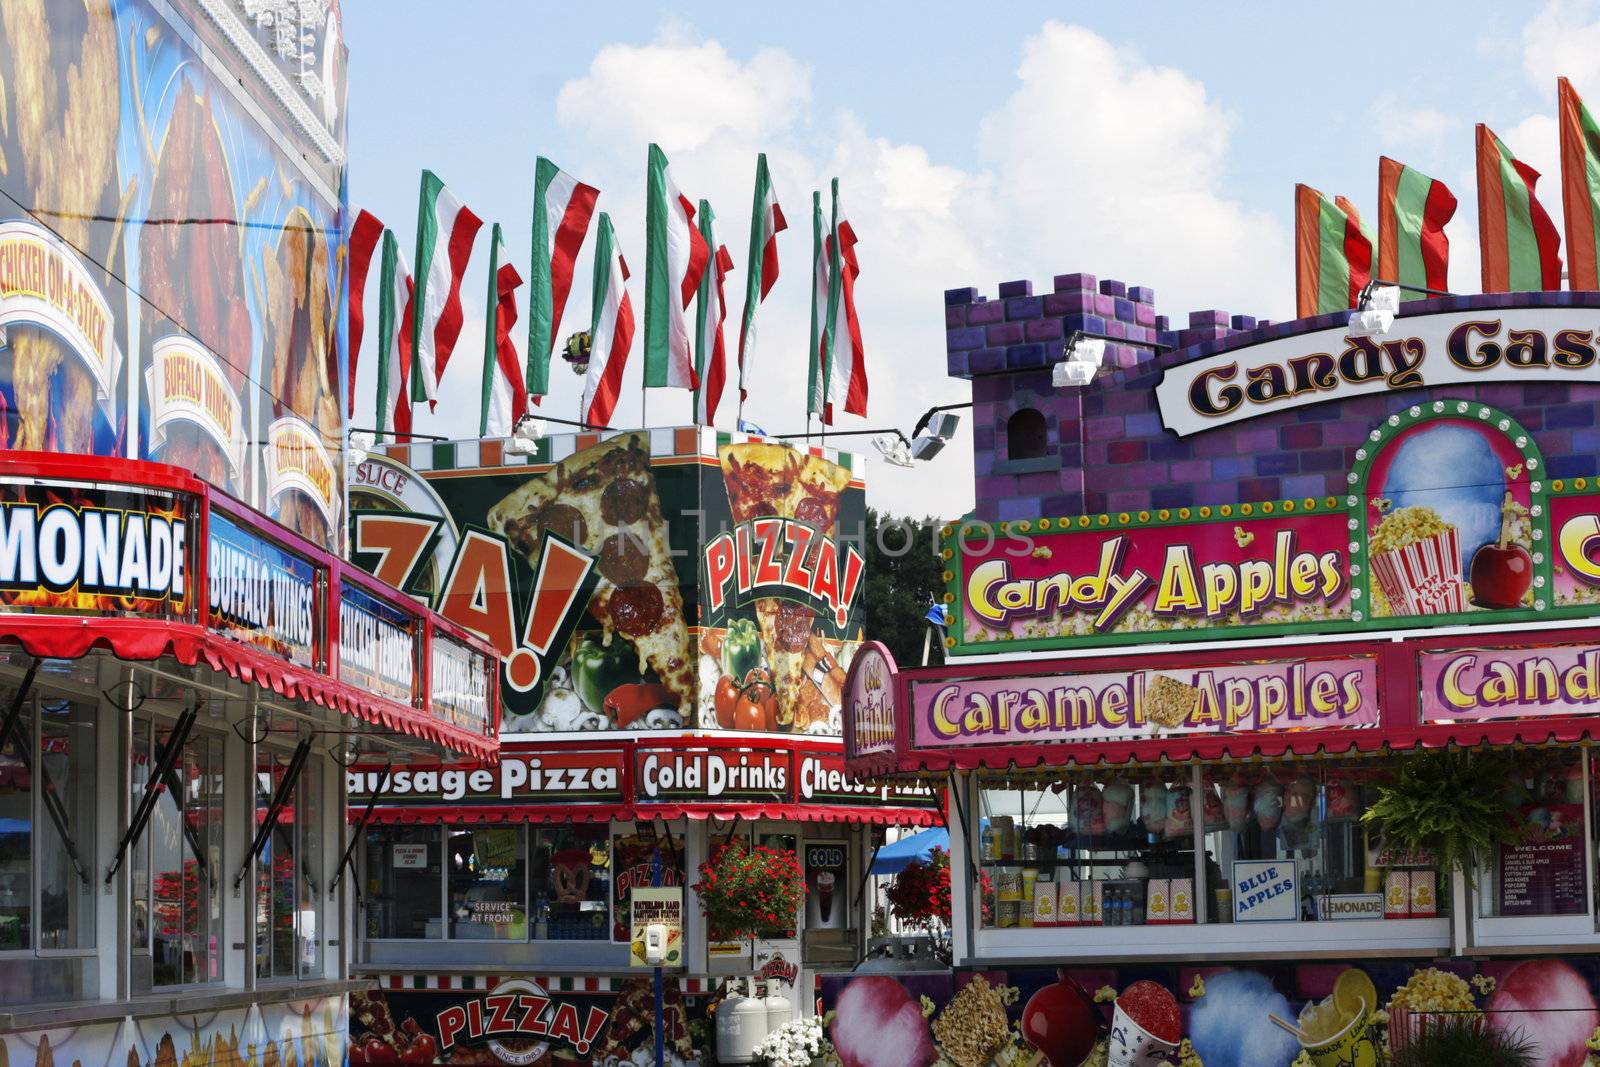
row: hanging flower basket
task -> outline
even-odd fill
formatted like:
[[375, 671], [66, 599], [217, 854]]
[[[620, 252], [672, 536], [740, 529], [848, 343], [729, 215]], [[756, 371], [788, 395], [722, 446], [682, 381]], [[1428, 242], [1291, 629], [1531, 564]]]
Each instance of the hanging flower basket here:
[[759, 933], [793, 938], [794, 924], [806, 889], [799, 863], [793, 852], [764, 847], [748, 848], [740, 841], [721, 846], [711, 859], [699, 866], [700, 881], [694, 885], [711, 941], [749, 940]]
[[[933, 848], [928, 862], [913, 860], [895, 877], [885, 891], [886, 900], [891, 914], [905, 926], [932, 931], [948, 927], [951, 913], [951, 877], [948, 853], [943, 849]], [[985, 919], [990, 915], [989, 901], [991, 886], [988, 874], [984, 871], [980, 876], [980, 895]]]

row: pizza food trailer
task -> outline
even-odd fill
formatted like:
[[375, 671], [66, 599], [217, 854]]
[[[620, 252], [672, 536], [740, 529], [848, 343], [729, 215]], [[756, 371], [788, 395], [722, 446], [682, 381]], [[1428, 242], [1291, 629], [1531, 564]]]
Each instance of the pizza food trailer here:
[[[649, 1050], [653, 1009], [650, 970], [629, 968], [629, 894], [635, 887], [684, 886], [684, 967], [668, 976], [666, 1040], [673, 1062], [694, 1062], [715, 1042], [704, 1012], [728, 976], [775, 978], [798, 1009], [810, 1011], [815, 974], [849, 970], [865, 951], [871, 916], [865, 873], [888, 828], [939, 825], [941, 793], [922, 786], [863, 786], [846, 776], [838, 709], [846, 671], [858, 651], [864, 497], [858, 457], [692, 427], [542, 437], [531, 454], [512, 453], [501, 440], [387, 447], [356, 468], [352, 485], [352, 555], [478, 634], [501, 642], [502, 756], [496, 768], [463, 762], [388, 775], [366, 762], [348, 772], [352, 818], [362, 842], [357, 974], [377, 979], [378, 990], [352, 999], [352, 1044], [357, 1056], [381, 1063], [396, 1054], [386, 1035], [407, 1033], [446, 1062], [528, 1062], [517, 1057], [549, 1055], [556, 1062], [606, 1062]], [[793, 851], [808, 884], [802, 912], [756, 940], [711, 943], [693, 891], [700, 865], [730, 842]], [[568, 1024], [473, 1029], [491, 1001], [512, 994], [548, 997]]]
[[[973, 379], [979, 474], [977, 514], [943, 530], [949, 655], [943, 667], [900, 669], [872, 645], [855, 659], [846, 686], [847, 769], [866, 781], [942, 783], [950, 793], [956, 972], [902, 980], [904, 995], [978, 1002], [971, 974], [1018, 990], [1011, 1017], [1026, 1029], [1077, 1002], [1060, 992], [1056, 969], [1107, 1000], [1139, 979], [1156, 983], [1206, 1066], [1291, 1061], [1302, 1046], [1270, 1020], [1364, 987], [1360, 999], [1487, 1011], [1491, 1026], [1534, 1032], [1543, 1064], [1580, 1064], [1600, 1019], [1600, 915], [1596, 901], [1595, 736], [1600, 735], [1599, 500], [1594, 430], [1599, 392], [1565, 352], [1600, 332], [1600, 295], [1546, 293], [1446, 298], [1406, 304], [1387, 338], [1352, 336], [1341, 315], [1266, 326], [1205, 312], [1157, 346], [1112, 345], [1112, 370], [1087, 388], [1056, 390], [1033, 368], [978, 373], [963, 351], [951, 353]], [[1522, 834], [1460, 870], [1389, 842], [1368, 814], [1385, 796], [1427, 797], [1486, 796]], [[824, 1003], [847, 1014], [897, 998], [841, 978], [824, 984]], [[1450, 753], [1500, 754], [1495, 780], [1466, 780]], [[1062, 275], [1055, 300], [1095, 299], [1093, 277]], [[1055, 489], [1018, 493], [1048, 475]]]

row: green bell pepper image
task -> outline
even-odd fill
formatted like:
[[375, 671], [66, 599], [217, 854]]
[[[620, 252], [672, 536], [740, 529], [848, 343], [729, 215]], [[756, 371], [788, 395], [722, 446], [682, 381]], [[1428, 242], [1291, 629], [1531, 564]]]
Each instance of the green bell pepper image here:
[[619, 685], [639, 683], [643, 679], [637, 651], [621, 638], [614, 638], [609, 646], [587, 636], [579, 642], [573, 653], [573, 682], [576, 693], [587, 708], [595, 713], [603, 713], [606, 697]]

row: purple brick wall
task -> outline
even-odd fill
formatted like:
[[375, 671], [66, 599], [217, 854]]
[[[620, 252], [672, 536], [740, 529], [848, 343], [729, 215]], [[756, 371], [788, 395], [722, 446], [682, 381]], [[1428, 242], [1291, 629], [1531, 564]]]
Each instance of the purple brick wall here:
[[[1267, 321], [1208, 309], [1177, 317], [1178, 328], [1156, 312], [1151, 289], [1082, 273], [1055, 275], [1052, 293], [1035, 295], [1028, 281], [1003, 282], [995, 299], [986, 299], [973, 288], [946, 291], [948, 373], [972, 381], [977, 518], [992, 521], [1341, 494], [1358, 447], [1372, 426], [1392, 412], [1439, 398], [1475, 400], [1504, 410], [1533, 434], [1553, 478], [1600, 474], [1600, 384], [1499, 384], [1418, 389], [1285, 411], [1180, 439], [1161, 427], [1154, 391], [1164, 366], [1209, 354], [1206, 344], [1243, 332], [1264, 340], [1283, 330]], [[1126, 338], [1107, 347], [1106, 371], [1088, 387], [1057, 390], [1050, 385], [1049, 365], [1062, 360], [1064, 340], [1077, 328]], [[1012, 414], [1024, 407], [1040, 409], [1049, 428], [1049, 453], [1060, 460], [1059, 471], [1011, 471], [1005, 429]], [[1197, 350], [1168, 352], [1143, 343], [1154, 339], [1167, 346], [1200, 346]]]

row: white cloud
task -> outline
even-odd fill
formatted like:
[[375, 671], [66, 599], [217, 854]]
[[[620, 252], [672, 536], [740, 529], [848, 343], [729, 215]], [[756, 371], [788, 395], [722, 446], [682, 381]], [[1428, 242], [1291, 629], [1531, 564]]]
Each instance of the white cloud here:
[[1220, 307], [1278, 318], [1291, 304], [1288, 238], [1279, 216], [1248, 209], [1223, 193], [1232, 118], [1208, 96], [1204, 85], [1180, 70], [1150, 65], [1133, 49], [1119, 48], [1087, 29], [1050, 22], [1026, 43], [1016, 92], [983, 120], [979, 133], [980, 154], [996, 170], [1010, 277], [1040, 277], [1080, 268], [1156, 287], [1162, 309], [1179, 322], [1194, 307]]
[[610, 44], [597, 52], [586, 75], [562, 86], [555, 110], [560, 123], [631, 145], [654, 139], [667, 152], [698, 149], [717, 139], [758, 137], [766, 131], [788, 129], [810, 98], [810, 70], [780, 48], [761, 48], [745, 63], [733, 58], [717, 41], [696, 39], [689, 28], [671, 24], [649, 45]]
[[1459, 129], [1463, 123], [1456, 117], [1448, 115], [1436, 109], [1424, 107], [1408, 107], [1396, 93], [1386, 92], [1378, 97], [1371, 106], [1370, 113], [1380, 140], [1385, 144], [1412, 145], [1437, 141]]
[[1523, 47], [1522, 64], [1524, 74], [1530, 84], [1544, 96], [1553, 99], [1557, 75], [1566, 75], [1581, 92], [1587, 87], [1600, 88], [1600, 3], [1595, 0], [1550, 0], [1524, 27], [1521, 34]]

